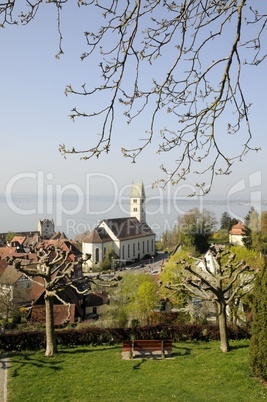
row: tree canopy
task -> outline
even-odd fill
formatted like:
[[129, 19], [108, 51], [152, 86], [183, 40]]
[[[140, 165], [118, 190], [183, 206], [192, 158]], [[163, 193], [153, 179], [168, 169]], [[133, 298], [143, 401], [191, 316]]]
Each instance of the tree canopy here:
[[120, 322], [120, 325], [126, 325], [130, 320], [134, 320], [143, 325], [148, 324], [150, 316], [153, 310], [160, 302], [160, 298], [158, 294], [158, 287], [152, 277], [143, 273], [137, 274], [127, 273], [123, 275], [123, 279], [120, 283], [112, 299], [112, 303], [114, 307], [114, 318]]
[[[88, 13], [88, 31], [84, 32], [84, 52], [80, 55], [82, 62], [99, 67], [99, 74], [92, 79], [90, 72], [80, 89], [68, 84], [65, 90], [66, 95], [76, 95], [88, 100], [85, 111], [76, 107], [69, 113], [72, 120], [83, 117], [97, 121], [98, 130], [86, 136], [84, 149], [77, 149], [73, 146], [60, 145], [60, 151], [64, 154], [78, 154], [84, 159], [96, 157], [111, 150], [113, 138], [116, 134], [115, 123], [124, 116], [126, 123], [142, 122], [143, 132], [137, 132], [135, 139], [128, 144], [121, 144], [122, 155], [134, 162], [145, 149], [154, 144], [159, 154], [166, 153], [170, 154], [168, 166], [162, 165], [163, 177], [158, 179], [157, 183], [165, 184], [169, 182], [176, 184], [193, 172], [201, 175], [198, 185], [204, 193], [209, 191], [216, 175], [229, 175], [234, 162], [242, 160], [249, 150], [260, 148], [253, 146], [249, 112], [251, 104], [244, 87], [244, 69], [264, 63], [266, 56], [265, 50], [267, 17], [262, 2], [255, 0], [186, 0], [175, 1], [141, 0], [123, 2], [115, 0], [78, 0], [76, 5]], [[40, 7], [46, 3], [54, 4], [57, 15], [59, 49], [58, 58], [64, 54], [64, 31], [61, 27], [61, 18], [69, 0], [49, 0], [19, 1], [14, 0], [0, 3], [0, 23], [3, 28], [13, 24], [27, 24], [37, 17]], [[237, 132], [238, 149], [227, 145]]]
[[266, 254], [267, 246], [267, 211], [263, 211], [259, 214], [252, 206], [246, 217], [244, 222], [245, 226], [244, 232], [243, 239], [244, 244], [247, 248], [256, 250], [261, 253]]

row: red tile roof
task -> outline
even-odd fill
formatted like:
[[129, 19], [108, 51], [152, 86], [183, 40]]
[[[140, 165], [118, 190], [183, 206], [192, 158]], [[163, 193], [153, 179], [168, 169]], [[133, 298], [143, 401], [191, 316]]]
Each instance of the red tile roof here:
[[231, 231], [230, 229], [230, 234], [233, 235], [237, 235], [242, 236], [244, 235], [245, 225], [241, 222], [240, 222], [237, 224], [232, 226]]

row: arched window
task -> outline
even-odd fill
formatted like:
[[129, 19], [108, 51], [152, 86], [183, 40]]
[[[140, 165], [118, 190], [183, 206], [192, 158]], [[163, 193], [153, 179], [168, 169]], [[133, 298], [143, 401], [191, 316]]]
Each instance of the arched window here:
[[95, 251], [95, 261], [96, 263], [99, 262], [99, 248], [96, 248]]

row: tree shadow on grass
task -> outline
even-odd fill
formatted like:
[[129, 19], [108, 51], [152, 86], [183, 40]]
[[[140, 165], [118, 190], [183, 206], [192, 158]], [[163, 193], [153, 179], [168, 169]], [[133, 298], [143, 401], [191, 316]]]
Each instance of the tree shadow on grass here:
[[178, 357], [188, 355], [192, 354], [191, 353], [192, 348], [182, 346], [182, 347], [177, 346], [173, 345], [171, 355], [171, 357]]
[[[43, 356], [42, 360], [36, 358], [36, 354], [26, 353], [25, 354], [19, 353], [12, 353], [12, 356], [11, 365], [17, 365], [17, 367], [12, 370], [11, 378], [12, 377], [17, 377], [19, 374], [19, 372], [23, 367], [28, 366], [34, 366], [40, 369], [44, 368], [48, 368], [56, 372], [57, 371], [62, 370], [62, 367], [60, 367], [60, 364], [64, 363], [64, 360], [59, 360], [57, 359], [56, 361], [52, 360], [54, 358]], [[16, 359], [16, 355], [17, 356], [21, 357], [18, 359]], [[23, 360], [22, 361], [21, 356], [23, 356]], [[33, 354], [34, 358], [32, 356]]]
[[235, 350], [246, 348], [250, 348], [249, 347], [248, 343], [247, 345], [242, 344], [238, 345], [231, 345], [230, 343], [230, 351]]
[[[58, 371], [63, 370], [63, 365], [65, 361], [64, 356], [72, 354], [75, 355], [96, 352], [100, 353], [109, 350], [120, 350], [122, 346], [116, 345], [118, 346], [104, 346], [100, 348], [98, 347], [79, 348], [79, 347], [71, 349], [61, 349], [59, 348], [58, 352], [55, 356], [47, 357], [43, 355], [38, 359], [35, 352], [24, 352], [26, 353], [21, 352], [17, 353], [18, 352], [9, 353], [9, 356], [12, 358], [10, 362], [16, 366], [12, 371], [11, 377], [17, 377], [21, 369], [28, 366], [34, 366], [40, 369], [44, 368], [46, 369], [50, 369], [54, 372]], [[17, 355], [20, 358], [15, 359]]]
[[84, 348], [76, 347], [72, 348], [74, 349], [69, 348], [63, 349], [59, 349], [58, 355], [71, 354], [89, 353], [96, 352], [102, 352], [108, 350], [120, 350], [121, 348], [121, 346], [120, 345], [108, 346], [109, 345], [100, 347], [93, 346], [89, 346]]

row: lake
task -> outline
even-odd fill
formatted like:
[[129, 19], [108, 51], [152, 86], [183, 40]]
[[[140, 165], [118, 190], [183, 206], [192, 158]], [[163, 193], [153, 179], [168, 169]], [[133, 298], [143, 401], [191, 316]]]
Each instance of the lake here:
[[[52, 197], [41, 195], [19, 194], [11, 198], [4, 195], [0, 196], [0, 206], [1, 210], [0, 219], [0, 233], [11, 231], [17, 232], [22, 231], [36, 231], [37, 227], [38, 219], [54, 219], [56, 231], [64, 232], [68, 237], [73, 239], [79, 234], [90, 231], [103, 219], [124, 217], [129, 215], [129, 197], [120, 198], [116, 197], [95, 195], [89, 198], [83, 197], [71, 197], [66, 196], [58, 200]], [[219, 225], [221, 217], [224, 212], [228, 212], [233, 217], [243, 222], [252, 204], [259, 213], [263, 210], [267, 210], [267, 201], [256, 202], [252, 202], [248, 200], [210, 200], [204, 197], [200, 197], [196, 199], [182, 197], [178, 198], [168, 198], [151, 196], [146, 198], [146, 212], [147, 222], [155, 232], [158, 240], [162, 233], [167, 230], [171, 230], [175, 224], [177, 217], [182, 215], [193, 208], [198, 208], [201, 212], [204, 209], [211, 211], [215, 214]]]

